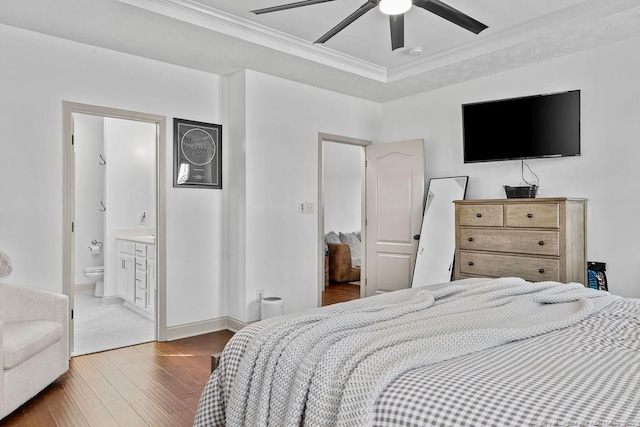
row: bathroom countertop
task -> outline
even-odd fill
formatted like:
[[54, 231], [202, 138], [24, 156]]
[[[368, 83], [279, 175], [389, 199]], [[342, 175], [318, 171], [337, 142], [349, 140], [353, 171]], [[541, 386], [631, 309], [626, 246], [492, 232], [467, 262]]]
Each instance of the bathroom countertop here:
[[122, 240], [126, 240], [141, 243], [151, 244], [155, 244], [155, 237], [153, 236], [126, 236], [122, 237], [117, 237], [115, 238]]

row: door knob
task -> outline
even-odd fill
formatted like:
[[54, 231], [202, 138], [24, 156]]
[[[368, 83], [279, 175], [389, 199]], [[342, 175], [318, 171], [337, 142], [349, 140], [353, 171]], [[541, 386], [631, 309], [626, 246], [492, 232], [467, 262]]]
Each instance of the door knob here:
[[418, 234], [416, 235], [414, 235], [413, 238], [414, 240], [419, 241], [420, 239], [420, 235]]

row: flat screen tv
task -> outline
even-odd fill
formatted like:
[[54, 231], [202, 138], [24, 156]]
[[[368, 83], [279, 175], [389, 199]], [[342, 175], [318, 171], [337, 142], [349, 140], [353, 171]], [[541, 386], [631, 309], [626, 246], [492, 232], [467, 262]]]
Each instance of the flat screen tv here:
[[462, 105], [463, 122], [464, 156], [465, 163], [505, 160], [573, 156], [580, 156], [580, 90], [467, 104]]

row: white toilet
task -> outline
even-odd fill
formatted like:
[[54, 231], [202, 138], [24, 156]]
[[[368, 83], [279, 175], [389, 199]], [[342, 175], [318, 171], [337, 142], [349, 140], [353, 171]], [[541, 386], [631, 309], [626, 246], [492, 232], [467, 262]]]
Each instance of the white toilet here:
[[94, 295], [97, 297], [102, 297], [104, 290], [104, 266], [96, 266], [94, 267], [85, 267], [84, 272], [85, 276], [95, 283], [95, 291]]

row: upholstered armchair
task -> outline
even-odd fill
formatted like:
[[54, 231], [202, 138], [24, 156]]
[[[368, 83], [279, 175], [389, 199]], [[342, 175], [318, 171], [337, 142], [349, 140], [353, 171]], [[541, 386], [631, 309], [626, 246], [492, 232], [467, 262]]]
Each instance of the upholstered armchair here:
[[332, 231], [325, 235], [325, 288], [329, 281], [338, 283], [356, 281], [360, 280], [361, 241], [359, 233], [336, 233]]
[[68, 370], [69, 364], [69, 341], [68, 296], [45, 291], [0, 283], [0, 363], [2, 367], [2, 374], [0, 378], [0, 420], [12, 412], [42, 390]]
[[342, 243], [329, 243], [328, 270], [330, 282], [347, 282], [360, 280], [360, 267], [353, 266], [349, 245]]

